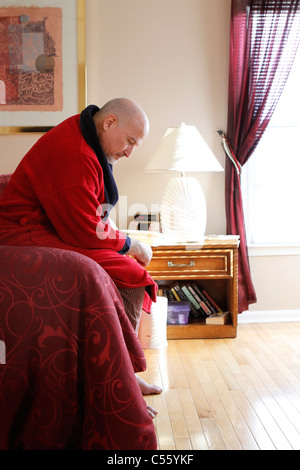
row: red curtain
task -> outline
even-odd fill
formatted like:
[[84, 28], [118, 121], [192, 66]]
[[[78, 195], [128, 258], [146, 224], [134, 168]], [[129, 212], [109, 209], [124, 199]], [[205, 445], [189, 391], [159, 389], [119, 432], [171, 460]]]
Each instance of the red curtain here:
[[249, 264], [240, 181], [240, 171], [254, 151], [268, 124], [275, 108], [289, 73], [299, 42], [299, 17], [300, 11], [299, 0], [232, 0], [231, 13], [230, 48], [229, 85], [227, 136], [223, 135], [223, 144], [231, 158], [226, 158], [225, 173], [225, 201], [227, 225], [227, 234], [240, 235], [239, 262], [239, 313], [248, 309], [250, 303], [256, 303], [256, 293], [252, 282]]

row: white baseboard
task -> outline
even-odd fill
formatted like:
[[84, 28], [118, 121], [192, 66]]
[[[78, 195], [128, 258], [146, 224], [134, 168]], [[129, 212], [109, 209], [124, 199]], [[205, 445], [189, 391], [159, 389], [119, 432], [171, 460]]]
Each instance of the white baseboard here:
[[295, 322], [300, 321], [300, 310], [272, 310], [268, 311], [246, 311], [238, 315], [238, 324], [247, 323], [256, 323], [279, 322]]

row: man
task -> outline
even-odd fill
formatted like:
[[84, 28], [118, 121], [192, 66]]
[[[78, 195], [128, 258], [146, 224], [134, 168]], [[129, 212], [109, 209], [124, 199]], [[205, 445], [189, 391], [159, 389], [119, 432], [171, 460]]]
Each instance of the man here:
[[[113, 165], [123, 157], [129, 158], [135, 148], [141, 144], [148, 134], [149, 126], [147, 116], [139, 105], [131, 100], [122, 97], [108, 102], [101, 109], [93, 105], [89, 106], [79, 115], [70, 117], [41, 137], [21, 161], [7, 186], [0, 203], [0, 244], [9, 245], [33, 245], [67, 249], [81, 253], [95, 260], [105, 269], [114, 281], [122, 296], [126, 312], [133, 326], [137, 332], [142, 306], [148, 313], [156, 294], [156, 285], [144, 268], [149, 264], [153, 253], [149, 246], [135, 239], [131, 239], [120, 231], [113, 228], [108, 219], [109, 211], [118, 201], [118, 192], [112, 170]], [[161, 389], [145, 382], [137, 378], [143, 394], [160, 393]], [[148, 410], [155, 416], [155, 410]]]

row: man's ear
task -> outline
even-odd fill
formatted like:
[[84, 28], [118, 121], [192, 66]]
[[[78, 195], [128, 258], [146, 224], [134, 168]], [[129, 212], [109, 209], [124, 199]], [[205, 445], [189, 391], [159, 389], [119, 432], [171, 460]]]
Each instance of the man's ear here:
[[107, 130], [115, 125], [116, 125], [118, 120], [116, 115], [114, 114], [110, 114], [106, 116], [105, 117], [103, 121], [103, 129], [106, 130]]

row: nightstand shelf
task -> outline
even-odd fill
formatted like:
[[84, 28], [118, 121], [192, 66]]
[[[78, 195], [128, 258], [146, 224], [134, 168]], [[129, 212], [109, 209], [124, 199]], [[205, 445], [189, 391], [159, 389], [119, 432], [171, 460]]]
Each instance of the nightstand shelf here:
[[153, 257], [147, 269], [155, 281], [163, 288], [171, 284], [175, 281], [196, 281], [199, 285], [207, 290], [223, 310], [228, 310], [230, 314], [229, 321], [224, 325], [207, 325], [204, 320], [194, 321], [186, 325], [167, 325], [167, 339], [203, 338], [225, 338], [236, 337], [237, 331], [238, 291], [238, 251], [239, 239], [235, 236], [217, 236], [215, 237], [206, 237], [203, 247], [193, 244], [181, 244], [169, 246], [169, 245], [153, 247]]

